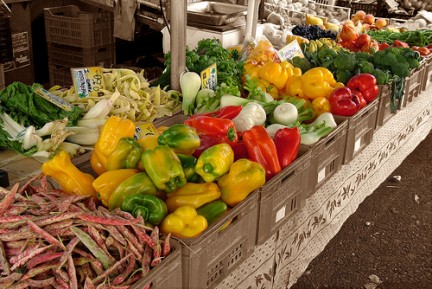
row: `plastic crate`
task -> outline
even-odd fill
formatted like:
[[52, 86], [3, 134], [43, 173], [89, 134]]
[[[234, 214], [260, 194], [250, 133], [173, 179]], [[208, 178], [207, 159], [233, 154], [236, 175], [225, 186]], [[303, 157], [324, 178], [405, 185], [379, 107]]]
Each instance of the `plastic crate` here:
[[391, 102], [392, 92], [391, 87], [388, 83], [387, 85], [379, 85], [380, 91], [378, 109], [376, 125], [375, 129], [377, 129], [381, 127], [393, 116], [394, 116], [397, 111], [397, 110], [392, 111], [391, 106]]
[[170, 244], [172, 249], [171, 253], [165, 258], [161, 262], [158, 266], [152, 268], [148, 274], [133, 284], [129, 289], [140, 289], [144, 288], [157, 289], [182, 289], [182, 277], [181, 248], [179, 244], [173, 239]]
[[318, 4], [334, 5], [335, 5], [335, 4], [337, 0], [314, 0], [313, 2], [317, 3]]
[[364, 1], [342, 0], [338, 0], [337, 2], [337, 6], [339, 6], [351, 8], [351, 14], [355, 14], [358, 11], [362, 10], [367, 14], [371, 14], [375, 16], [379, 16], [381, 15], [381, 11], [383, 4], [383, 0], [378, 0], [373, 2], [369, 1]]
[[[254, 252], [255, 245], [255, 241], [257, 229], [259, 190], [253, 192], [244, 200], [229, 210], [198, 237], [190, 239], [181, 239], [182, 253], [183, 288], [196, 289], [201, 289], [214, 288]], [[233, 220], [225, 229], [221, 230], [222, 226], [231, 220]]]
[[425, 91], [429, 84], [432, 83], [432, 55], [429, 55], [429, 56], [425, 58], [424, 63], [422, 85], [422, 91]]
[[301, 146], [298, 158], [292, 163], [271, 179], [261, 188], [260, 194], [258, 228], [256, 240], [256, 245], [261, 245], [277, 232], [280, 227], [285, 224], [297, 213], [304, 207], [306, 198], [310, 193], [311, 188], [308, 182], [311, 164], [311, 149]]
[[113, 44], [98, 47], [90, 48], [80, 48], [71, 46], [61, 45], [53, 43], [48, 43], [48, 60], [50, 64], [66, 67], [74, 68], [75, 67], [96, 66], [109, 67], [115, 63], [115, 48]]
[[343, 164], [347, 164], [357, 156], [372, 141], [376, 123], [378, 110], [379, 98], [376, 99], [363, 108], [352, 117], [334, 116], [337, 121], [348, 119], [347, 136], [346, 144], [345, 148]]
[[55, 85], [61, 85], [59, 86], [70, 88], [73, 84], [73, 82], [71, 74], [70, 69], [69, 67], [60, 66], [51, 64], [48, 65], [49, 71], [49, 83], [51, 87]]
[[46, 8], [44, 10], [46, 37], [48, 43], [49, 42], [83, 48], [90, 48], [98, 46], [108, 45], [114, 43], [113, 28], [113, 15], [109, 12], [94, 13], [81, 11], [78, 6], [72, 5], [67, 5], [65, 6]]
[[421, 92], [421, 84], [423, 80], [422, 78], [423, 76], [423, 66], [420, 67], [414, 70], [412, 70], [410, 76], [406, 77], [405, 80], [404, 89], [404, 93], [402, 101], [402, 107], [406, 107], [407, 104], [411, 102], [417, 97], [418, 97]]
[[4, 89], [5, 87], [5, 81], [4, 72], [4, 68], [3, 64], [0, 63], [0, 90]]
[[342, 166], [344, 157], [344, 152], [346, 144], [346, 140], [348, 121], [346, 120], [338, 120], [338, 126], [328, 135], [320, 140], [314, 145], [310, 146], [311, 152], [311, 164], [309, 182], [311, 189], [307, 198], [311, 197], [323, 184], [337, 172], [339, 171]]
[[335, 17], [340, 21], [347, 20], [345, 19], [350, 19], [351, 15], [351, 7], [337, 6], [333, 4], [321, 3], [317, 2], [316, 6], [316, 10], [322, 9], [326, 11], [330, 11], [334, 12], [337, 11], [341, 16], [343, 15], [339, 12], [343, 11], [345, 12], [347, 16], [346, 17], [340, 17], [336, 15]]
[[12, 35], [11, 30], [10, 18], [10, 13], [5, 6], [0, 3], [0, 63], [4, 63], [13, 60]]

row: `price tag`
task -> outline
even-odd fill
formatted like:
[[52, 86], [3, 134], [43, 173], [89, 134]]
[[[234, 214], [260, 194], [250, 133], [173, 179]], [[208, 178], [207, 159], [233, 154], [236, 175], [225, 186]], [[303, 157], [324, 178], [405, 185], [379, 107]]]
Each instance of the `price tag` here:
[[205, 69], [200, 73], [201, 77], [201, 81], [202, 85], [200, 86], [204, 89], [205, 88], [209, 89], [216, 90], [217, 80], [217, 71], [216, 62]]
[[285, 217], [286, 206], [283, 207], [277, 211], [275, 221], [276, 223]]
[[102, 72], [102, 67], [86, 67], [82, 68], [71, 68], [71, 73], [75, 89], [79, 98], [85, 98], [90, 96], [94, 96], [94, 97], [102, 95], [101, 89], [105, 88]]
[[324, 178], [325, 180], [326, 173], [326, 169], [325, 167], [321, 169], [318, 174], [318, 183], [320, 183]]
[[47, 100], [57, 106], [66, 111], [73, 111], [73, 105], [70, 104], [64, 100], [51, 93], [45, 89], [41, 87], [39, 87], [34, 90], [34, 91], [36, 94]]
[[158, 134], [156, 129], [152, 123], [141, 123], [137, 125], [136, 124], [136, 128], [134, 136], [135, 139], [139, 139], [145, 136], [154, 135]]
[[294, 40], [278, 51], [277, 54], [280, 60], [281, 61], [282, 61], [294, 58], [296, 56], [298, 56], [304, 58], [304, 55], [298, 42], [296, 41], [298, 40]]
[[361, 147], [361, 138], [360, 138], [357, 140], [356, 141], [354, 145], [354, 153], [358, 151]]

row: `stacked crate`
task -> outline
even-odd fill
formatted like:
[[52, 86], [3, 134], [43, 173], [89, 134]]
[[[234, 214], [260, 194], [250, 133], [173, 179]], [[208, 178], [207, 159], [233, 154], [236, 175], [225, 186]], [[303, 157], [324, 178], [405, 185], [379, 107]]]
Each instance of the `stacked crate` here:
[[10, 12], [6, 7], [7, 6], [0, 4], [0, 63], [4, 63], [12, 60], [13, 58], [12, 41], [11, 32], [10, 17], [11, 13]]
[[50, 86], [54, 85], [71, 86], [73, 82], [71, 77], [70, 68], [79, 67], [99, 66], [108, 67], [115, 63], [115, 47], [113, 33], [113, 14], [110, 12], [99, 12], [97, 13], [81, 11], [78, 6], [70, 5], [48, 8], [44, 8], [45, 27], [48, 51]]

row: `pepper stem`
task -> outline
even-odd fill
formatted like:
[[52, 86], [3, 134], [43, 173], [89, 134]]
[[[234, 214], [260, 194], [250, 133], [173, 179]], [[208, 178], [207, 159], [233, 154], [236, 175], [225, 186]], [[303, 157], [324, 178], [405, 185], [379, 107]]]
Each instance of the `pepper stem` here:
[[206, 173], [212, 173], [214, 169], [214, 167], [209, 163], [205, 163], [203, 166], [203, 171]]

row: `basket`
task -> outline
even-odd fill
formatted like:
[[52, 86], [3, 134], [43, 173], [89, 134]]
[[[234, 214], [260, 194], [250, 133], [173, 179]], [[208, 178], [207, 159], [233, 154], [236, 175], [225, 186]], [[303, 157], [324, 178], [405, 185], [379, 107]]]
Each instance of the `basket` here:
[[358, 11], [362, 10], [367, 14], [371, 14], [375, 16], [379, 16], [381, 15], [381, 11], [383, 4], [383, 0], [379, 0], [373, 1], [375, 0], [364, 1], [342, 0], [337, 0], [337, 5], [339, 6], [351, 8], [351, 14], [355, 14]]
[[75, 67], [92, 66], [96, 66], [109, 67], [115, 63], [115, 48], [113, 44], [109, 45], [102, 46], [90, 48], [80, 48], [71, 46], [61, 45], [53, 43], [48, 43], [48, 60], [50, 64], [73, 68]]
[[310, 147], [311, 151], [311, 168], [308, 182], [312, 188], [307, 198], [311, 197], [325, 182], [341, 169], [343, 163], [345, 146], [346, 146], [346, 140], [348, 121], [346, 120], [342, 120], [337, 123], [337, 127], [328, 135]]
[[297, 213], [304, 207], [307, 195], [310, 195], [310, 187], [308, 182], [310, 173], [311, 157], [311, 151], [308, 147], [301, 146], [298, 158], [291, 164], [285, 168], [270, 180], [261, 188], [259, 204], [259, 213], [257, 237], [256, 245], [261, 245], [277, 232], [280, 227], [285, 224]]
[[391, 107], [391, 96], [392, 94], [391, 85], [387, 84], [388, 85], [379, 85], [380, 93], [379, 97], [379, 101], [377, 117], [376, 125], [375, 129], [377, 129], [381, 127], [393, 116], [394, 116], [397, 111], [392, 112]]
[[94, 13], [81, 11], [78, 7], [79, 6], [71, 5], [57, 7], [45, 8], [44, 11], [46, 36], [47, 42], [66, 45], [83, 48], [89, 48], [107, 45], [114, 43], [113, 28], [113, 15], [109, 12]]
[[346, 144], [345, 148], [343, 164], [348, 164], [352, 160], [368, 146], [371, 143], [376, 125], [377, 116], [378, 110], [379, 98], [376, 99], [363, 108], [353, 116], [349, 117], [335, 116], [337, 122], [348, 119], [347, 136]]
[[0, 63], [4, 63], [13, 60], [12, 36], [11, 29], [10, 18], [11, 14], [7, 7], [6, 7], [0, 3]]
[[148, 274], [144, 277], [140, 279], [131, 286], [130, 289], [138, 289], [147, 288], [164, 289], [162, 288], [171, 289], [183, 289], [182, 288], [181, 248], [179, 244], [174, 240], [171, 243], [171, 253], [165, 258], [162, 261], [158, 266], [152, 268]]

